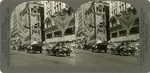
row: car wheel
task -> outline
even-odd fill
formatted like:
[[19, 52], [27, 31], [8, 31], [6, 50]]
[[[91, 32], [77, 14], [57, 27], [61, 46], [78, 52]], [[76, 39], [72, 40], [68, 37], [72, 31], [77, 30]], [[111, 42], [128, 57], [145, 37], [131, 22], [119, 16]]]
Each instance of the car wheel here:
[[58, 51], [56, 51], [56, 57], [59, 57], [60, 56], [60, 52]]
[[27, 53], [29, 53], [29, 50], [27, 50]]
[[104, 50], [106, 54], [107, 51], [108, 50]]
[[66, 53], [67, 56], [70, 56], [70, 53]]
[[42, 50], [40, 50], [40, 55], [42, 52]]
[[111, 54], [114, 55], [114, 50], [111, 50]]
[[33, 51], [34, 55], [36, 51], [34, 49]]
[[124, 52], [122, 51], [120, 51], [120, 55], [123, 56], [124, 56]]
[[98, 50], [99, 53], [101, 53], [101, 50]]
[[134, 56], [135, 54], [135, 52], [131, 52], [131, 55]]
[[93, 48], [92, 51], [93, 52], [94, 52]]

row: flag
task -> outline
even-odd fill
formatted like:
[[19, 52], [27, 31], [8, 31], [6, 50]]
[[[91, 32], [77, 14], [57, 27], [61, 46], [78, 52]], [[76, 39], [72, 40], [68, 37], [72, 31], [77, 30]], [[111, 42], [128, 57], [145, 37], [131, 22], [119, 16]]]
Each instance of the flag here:
[[133, 10], [133, 13], [131, 9], [129, 9], [126, 11], [121, 12], [121, 14], [119, 15], [115, 15], [114, 17], [119, 20], [119, 21], [123, 28], [127, 29], [128, 33], [130, 31], [134, 23], [137, 18], [137, 14], [135, 14], [135, 10]]

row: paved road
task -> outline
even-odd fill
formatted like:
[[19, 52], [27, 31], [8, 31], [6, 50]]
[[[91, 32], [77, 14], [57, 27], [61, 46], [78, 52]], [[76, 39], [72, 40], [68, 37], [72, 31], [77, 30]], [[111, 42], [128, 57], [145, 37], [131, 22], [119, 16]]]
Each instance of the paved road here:
[[80, 49], [76, 51], [76, 57], [75, 61], [77, 66], [135, 66], [139, 65], [139, 55], [136, 54], [135, 56], [124, 56], [116, 55], [112, 55], [108, 52], [109, 53], [98, 53], [94, 52], [94, 53], [90, 51], [84, 51]]
[[66, 56], [68, 57], [63, 56], [61, 57], [51, 56], [47, 56], [46, 53], [38, 54], [31, 54], [24, 52], [19, 52], [14, 50], [12, 51], [11, 52], [11, 65], [14, 66], [66, 66], [64, 65], [69, 66], [71, 66], [75, 64], [75, 57], [74, 59], [75, 55], [76, 54], [71, 54], [71, 56], [70, 57]]
[[112, 55], [108, 53], [94, 53], [90, 51], [86, 51], [79, 49], [77, 49], [76, 54], [72, 53], [70, 57], [61, 57], [51, 56], [47, 56], [45, 53], [41, 54], [29, 54], [25, 52], [21, 52], [15, 51], [16, 50], [11, 51], [11, 65], [14, 66], [75, 66], [73, 65], [80, 66], [135, 66], [139, 65], [139, 57], [138, 55], [132, 56], [122, 56], [124, 57], [117, 55]]

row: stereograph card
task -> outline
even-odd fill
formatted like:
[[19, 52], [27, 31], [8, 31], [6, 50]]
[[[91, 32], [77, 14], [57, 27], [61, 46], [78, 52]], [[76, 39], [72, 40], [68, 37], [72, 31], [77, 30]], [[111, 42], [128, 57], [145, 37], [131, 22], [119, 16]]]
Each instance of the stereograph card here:
[[146, 0], [3, 0], [0, 5], [0, 9], [1, 39], [0, 50], [1, 58], [0, 63], [1, 72], [4, 73], [148, 73], [150, 69], [150, 53], [149, 48], [150, 36], [149, 32], [150, 14], [150, 2]]

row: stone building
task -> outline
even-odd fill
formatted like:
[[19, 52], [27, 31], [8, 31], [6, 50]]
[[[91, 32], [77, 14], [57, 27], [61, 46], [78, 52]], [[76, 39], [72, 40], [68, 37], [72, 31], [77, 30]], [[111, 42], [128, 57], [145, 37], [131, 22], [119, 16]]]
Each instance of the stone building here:
[[109, 40], [109, 30], [108, 32], [109, 26], [109, 4], [107, 2], [103, 2], [99, 1], [100, 2], [89, 2], [82, 5], [81, 6], [77, 11], [75, 14], [76, 21], [75, 25], [76, 23], [76, 39], [78, 39], [78, 41], [82, 44], [84, 44], [95, 43], [99, 41], [104, 42]]
[[27, 44], [34, 42], [32, 41], [40, 42], [44, 41], [44, 35], [43, 37], [44, 33], [44, 29], [43, 31], [44, 27], [44, 5], [38, 2], [28, 2], [27, 1], [26, 6], [22, 12], [20, 13], [22, 21], [23, 28], [22, 30], [26, 29], [25, 32], [24, 44], [29, 43]]
[[24, 36], [24, 31], [22, 30], [21, 19], [20, 21], [21, 18], [19, 14], [20, 14], [23, 9], [24, 7], [25, 9], [25, 4], [21, 4], [17, 6], [13, 11], [11, 15], [11, 47], [15, 47], [15, 49], [18, 49], [18, 45], [22, 44], [22, 43]]
[[110, 11], [110, 16], [111, 14], [110, 21], [110, 42], [111, 42], [115, 43], [119, 45], [122, 42], [126, 42], [124, 41], [128, 42], [128, 47], [129, 45], [137, 49], [138, 51], [139, 49], [139, 19], [136, 9], [134, 7], [127, 3], [118, 1], [112, 1], [114, 2], [110, 2], [110, 6], [116, 5], [117, 6], [113, 6], [116, 8], [111, 8]]
[[[111, 14], [110, 21], [110, 35], [111, 41], [116, 41], [131, 40], [138, 40], [139, 38], [139, 20], [136, 9], [129, 4], [124, 2], [116, 1], [112, 1], [114, 2], [110, 2], [110, 6], [114, 7], [113, 6], [116, 8], [111, 8], [110, 11], [110, 16]], [[115, 5], [117, 6], [114, 6]]]

